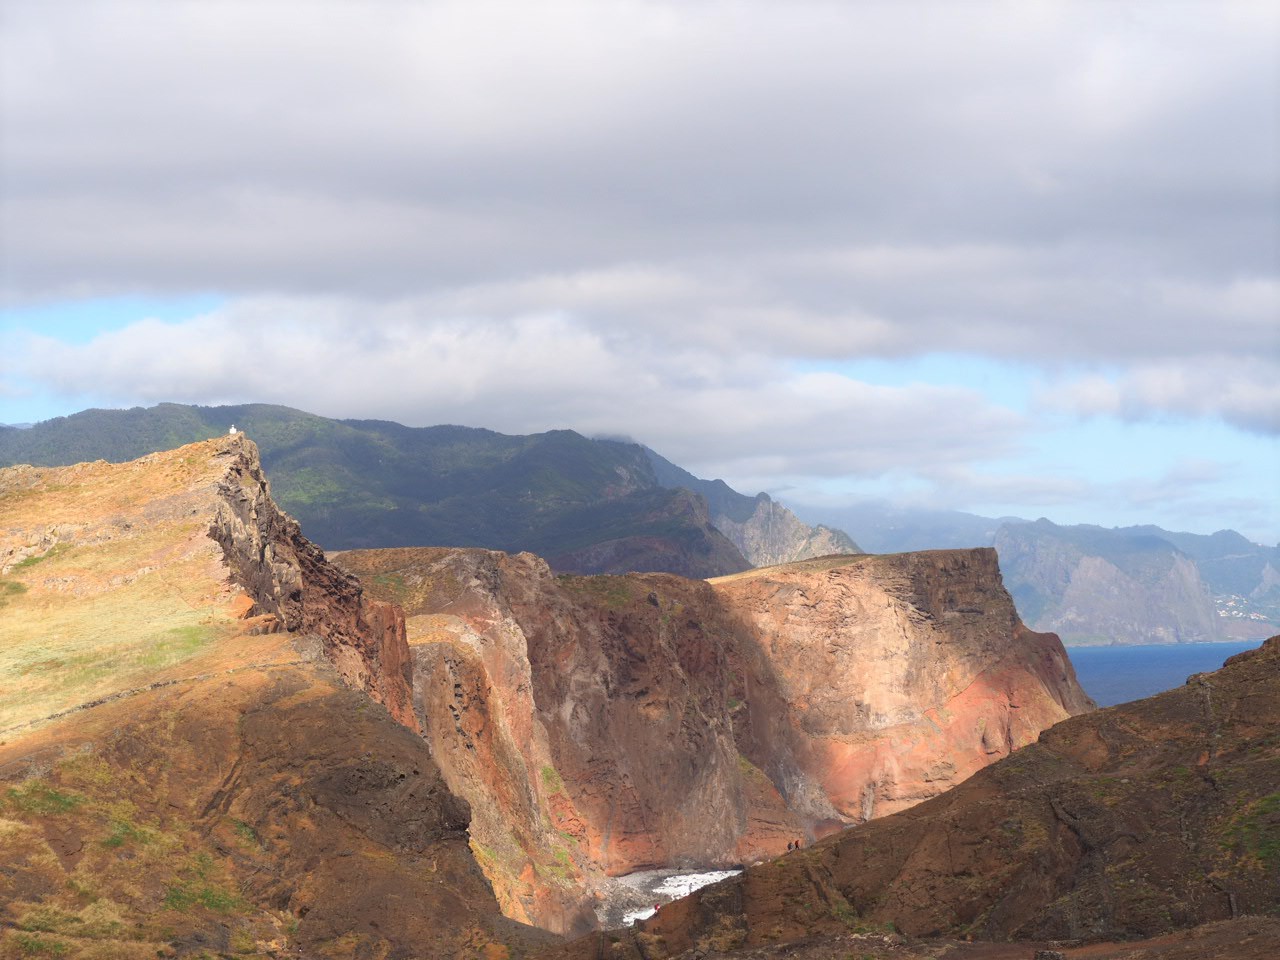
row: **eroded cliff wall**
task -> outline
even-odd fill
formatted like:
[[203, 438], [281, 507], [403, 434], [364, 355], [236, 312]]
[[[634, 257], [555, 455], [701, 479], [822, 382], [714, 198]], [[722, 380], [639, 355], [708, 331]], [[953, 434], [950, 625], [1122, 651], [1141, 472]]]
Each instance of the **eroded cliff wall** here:
[[1093, 706], [1079, 686], [1061, 643], [1051, 634], [1036, 634], [1023, 627], [1001, 582], [995, 552], [987, 548], [879, 556], [837, 557], [753, 571], [713, 581], [716, 594], [748, 623], [765, 665], [754, 673], [775, 678], [782, 704], [769, 700], [769, 716], [757, 712], [755, 729], [769, 729], [769, 740], [747, 744], [746, 753], [782, 788], [790, 804], [816, 833], [900, 810], [945, 790], [996, 759], [1035, 740], [1042, 729]]
[[217, 457], [226, 469], [217, 486], [217, 502], [208, 535], [220, 544], [233, 577], [255, 603], [249, 614], [274, 616], [285, 631], [319, 640], [324, 654], [349, 684], [370, 694], [403, 724], [416, 731], [418, 722], [412, 707], [412, 671], [401, 610], [393, 604], [364, 597], [359, 581], [327, 561], [322, 551], [302, 535], [299, 524], [274, 504], [255, 444], [242, 434], [224, 439]]
[[[667, 906], [641, 928], [616, 936], [612, 955], [620, 958], [810, 956], [841, 956], [821, 948], [857, 931], [891, 928], [911, 936], [1068, 943], [1112, 941], [1112, 949], [1066, 948], [1072, 957], [1264, 958], [1274, 956], [1280, 891], [1280, 636], [1230, 659], [1216, 672], [1194, 675], [1180, 688], [1059, 723], [1029, 748], [988, 767], [954, 790], [904, 813], [868, 822]], [[596, 943], [584, 941], [547, 952], [547, 958], [594, 958]], [[971, 954], [975, 956], [1031, 956], [1029, 944]], [[1203, 939], [1168, 936], [1172, 931], [1202, 926]], [[970, 956], [959, 946], [944, 955]], [[1148, 945], [1124, 942], [1159, 937]]]
[[941, 791], [1034, 738], [1048, 725], [1090, 707], [1055, 636], [1031, 634], [1017, 620], [991, 550], [943, 552], [903, 557], [833, 557], [702, 582], [661, 574], [586, 577], [554, 576], [540, 558], [475, 550], [411, 550], [345, 552], [334, 558], [381, 596], [405, 605], [423, 727], [451, 789], [472, 802], [472, 838], [508, 914], [559, 930], [571, 930], [607, 875], [672, 864], [729, 865], [777, 856], [791, 843], [908, 806]]

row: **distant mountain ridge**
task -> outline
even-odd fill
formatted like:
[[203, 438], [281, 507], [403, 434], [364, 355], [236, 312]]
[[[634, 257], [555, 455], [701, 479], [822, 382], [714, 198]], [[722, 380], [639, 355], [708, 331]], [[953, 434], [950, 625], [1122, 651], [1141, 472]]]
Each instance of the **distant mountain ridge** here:
[[1018, 607], [1038, 628], [1056, 631], [1070, 644], [1108, 644], [1119, 636], [1140, 643], [1210, 642], [1224, 638], [1212, 595], [1193, 560], [1162, 537], [1150, 535], [1127, 535], [1088, 526], [1060, 527], [1042, 519], [1032, 524], [1005, 524], [998, 531], [995, 544]]
[[1057, 632], [1067, 644], [1190, 642], [1263, 638], [1280, 629], [1280, 546], [1257, 545], [1233, 530], [1206, 535], [1169, 531], [1154, 525], [1108, 528], [1092, 525], [1057, 525], [1043, 518], [1035, 522], [1015, 517], [991, 518], [962, 512], [905, 508], [881, 502], [868, 502], [838, 509], [800, 508], [807, 521], [828, 520], [855, 532], [861, 545], [876, 553], [995, 545], [1007, 585], [1024, 620], [1035, 630]]
[[[547, 558], [557, 570], [580, 573], [663, 571], [696, 578], [738, 572], [760, 563], [736, 544], [765, 542], [776, 552], [784, 552], [783, 536], [727, 536], [716, 526], [702, 491], [714, 489], [716, 505], [756, 502], [717, 482], [703, 481], [662, 460], [683, 482], [662, 482], [650, 451], [635, 443], [588, 439], [568, 429], [527, 436], [511, 436], [484, 429], [448, 425], [414, 428], [388, 421], [331, 419], [281, 406], [263, 404], [211, 407], [164, 403], [148, 408], [87, 411], [46, 421], [24, 430], [0, 429], [0, 465], [24, 463], [48, 467], [90, 460], [122, 461], [226, 433], [234, 423], [258, 443], [278, 501], [305, 525], [316, 541], [331, 549], [406, 546], [475, 546], [514, 552], [529, 550]], [[787, 512], [793, 554], [801, 553], [807, 540], [857, 549], [847, 537], [814, 533]]]
[[700, 479], [646, 447], [645, 451], [659, 481], [664, 487], [688, 489], [701, 495], [707, 501], [713, 524], [732, 541], [756, 567], [781, 564], [835, 554], [856, 554], [864, 552], [846, 532], [821, 524], [810, 526], [799, 519], [791, 510], [762, 493], [753, 498], [734, 491], [722, 480], [709, 481]]

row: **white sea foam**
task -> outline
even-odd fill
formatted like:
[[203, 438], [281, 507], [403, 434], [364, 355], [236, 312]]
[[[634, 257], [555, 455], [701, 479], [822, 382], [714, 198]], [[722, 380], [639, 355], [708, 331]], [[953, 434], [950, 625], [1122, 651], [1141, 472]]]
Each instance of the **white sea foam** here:
[[[652, 885], [645, 883], [643, 887], [653, 894], [656, 900], [667, 902], [686, 896], [696, 890], [708, 885], [739, 874], [741, 870], [723, 870], [669, 875], [661, 878], [660, 882]], [[651, 906], [643, 909], [630, 911], [623, 915], [623, 923], [627, 925], [652, 917], [656, 912]], [[625, 881], [629, 878], [621, 878]]]

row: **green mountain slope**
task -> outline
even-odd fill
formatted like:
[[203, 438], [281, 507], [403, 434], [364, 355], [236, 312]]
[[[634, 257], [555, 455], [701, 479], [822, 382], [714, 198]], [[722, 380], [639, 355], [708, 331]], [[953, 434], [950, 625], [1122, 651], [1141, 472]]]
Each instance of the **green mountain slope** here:
[[58, 465], [98, 459], [121, 461], [226, 433], [233, 424], [257, 442], [277, 500], [307, 528], [309, 535], [329, 549], [422, 545], [479, 546], [510, 551], [529, 550], [548, 557], [559, 569], [572, 572], [621, 572], [625, 570], [668, 570], [692, 576], [713, 576], [748, 568], [740, 552], [713, 527], [705, 510], [678, 491], [661, 486], [641, 446], [586, 438], [564, 430], [528, 436], [508, 436], [487, 430], [455, 426], [412, 428], [386, 421], [335, 420], [279, 406], [261, 404], [214, 407], [162, 404], [151, 408], [88, 411], [40, 423], [29, 429], [0, 431], [0, 464]]

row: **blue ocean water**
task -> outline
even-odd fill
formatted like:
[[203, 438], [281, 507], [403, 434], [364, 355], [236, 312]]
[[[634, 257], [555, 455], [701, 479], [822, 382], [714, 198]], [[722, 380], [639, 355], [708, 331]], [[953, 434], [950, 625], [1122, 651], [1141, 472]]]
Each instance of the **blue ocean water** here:
[[1102, 707], [1139, 699], [1182, 685], [1190, 674], [1218, 669], [1225, 659], [1237, 653], [1261, 646], [1261, 640], [1232, 642], [1092, 647], [1069, 647], [1067, 651], [1082, 687]]

